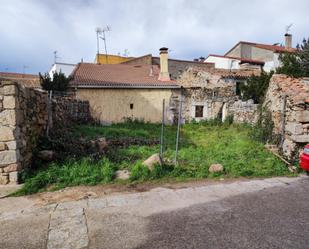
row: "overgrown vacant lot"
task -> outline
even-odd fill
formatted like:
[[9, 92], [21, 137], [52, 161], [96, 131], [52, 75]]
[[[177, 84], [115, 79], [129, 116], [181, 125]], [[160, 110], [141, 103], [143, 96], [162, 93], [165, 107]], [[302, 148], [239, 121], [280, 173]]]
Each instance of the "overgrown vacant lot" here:
[[[18, 194], [29, 194], [47, 189], [57, 189], [68, 186], [81, 185], [90, 185], [114, 182], [120, 182], [114, 180], [115, 171], [119, 169], [128, 169], [131, 173], [130, 179], [126, 182], [139, 182], [151, 180], [181, 180], [193, 178], [207, 178], [222, 177], [227, 178], [245, 176], [250, 177], [288, 175], [289, 173], [285, 165], [269, 152], [265, 150], [263, 144], [252, 140], [249, 134], [251, 130], [250, 126], [221, 124], [213, 121], [200, 124], [187, 124], [182, 126], [179, 148], [178, 165], [174, 166], [173, 161], [175, 154], [176, 126], [165, 126], [164, 145], [164, 152], [165, 164], [156, 166], [151, 172], [141, 164], [146, 159], [153, 154], [159, 152], [160, 147], [159, 142], [161, 126], [156, 124], [147, 124], [139, 122], [130, 122], [103, 127], [85, 126], [78, 126], [73, 129], [71, 136], [76, 138], [91, 139], [98, 137], [105, 137], [109, 141], [128, 141], [126, 143], [109, 147], [106, 153], [100, 157], [95, 159], [83, 156], [67, 159], [53, 163], [38, 170], [24, 174], [25, 183], [24, 187]], [[212, 163], [221, 163], [224, 167], [224, 173], [210, 174], [207, 170]], [[130, 141], [141, 141], [134, 145], [130, 145]]]

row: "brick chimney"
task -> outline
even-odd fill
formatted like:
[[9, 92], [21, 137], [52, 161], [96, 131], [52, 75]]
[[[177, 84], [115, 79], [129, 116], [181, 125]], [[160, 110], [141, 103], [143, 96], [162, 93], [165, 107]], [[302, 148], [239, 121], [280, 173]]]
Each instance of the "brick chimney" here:
[[168, 69], [168, 49], [169, 48], [164, 47], [160, 48], [160, 71], [159, 80], [162, 81], [170, 81], [170, 77]]
[[286, 33], [285, 36], [285, 48], [292, 48], [292, 35], [288, 33]]

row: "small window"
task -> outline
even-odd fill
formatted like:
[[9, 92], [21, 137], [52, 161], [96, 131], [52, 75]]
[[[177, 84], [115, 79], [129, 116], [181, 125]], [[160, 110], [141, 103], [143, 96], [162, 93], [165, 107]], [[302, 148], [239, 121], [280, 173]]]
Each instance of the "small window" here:
[[134, 106], [133, 107], [133, 103], [130, 104], [130, 109], [132, 110]]
[[196, 106], [195, 107], [195, 117], [198, 118], [202, 118], [203, 116], [203, 114], [204, 106], [198, 105]]

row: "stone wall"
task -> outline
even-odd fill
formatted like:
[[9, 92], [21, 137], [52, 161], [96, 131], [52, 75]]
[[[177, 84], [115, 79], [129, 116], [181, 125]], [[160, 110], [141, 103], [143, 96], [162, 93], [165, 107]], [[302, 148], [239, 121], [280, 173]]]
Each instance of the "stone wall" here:
[[47, 93], [41, 90], [26, 88], [16, 83], [8, 82], [1, 82], [0, 89], [0, 98], [2, 101], [0, 112], [0, 178], [0, 184], [12, 183], [13, 184], [18, 182], [18, 171], [30, 165], [32, 156], [32, 151], [35, 147], [38, 138], [46, 128], [48, 116], [47, 115]]
[[88, 101], [83, 101], [76, 99], [72, 96], [73, 97], [56, 97], [52, 99], [52, 117], [53, 125], [56, 126], [67, 126], [73, 124], [86, 124], [91, 123], [94, 121], [90, 113], [90, 106]]
[[228, 115], [233, 115], [233, 122], [238, 123], [247, 123], [252, 124], [256, 123], [258, 116], [257, 110], [258, 108], [258, 104], [254, 104], [253, 100], [244, 101], [238, 100], [227, 107], [228, 109]]
[[264, 104], [272, 113], [272, 119], [275, 125], [274, 132], [281, 135], [282, 140], [281, 147], [283, 155], [290, 159], [298, 159], [299, 153], [303, 148], [306, 143], [309, 143], [309, 80], [303, 79], [296, 79], [290, 78], [284, 75], [274, 75], [271, 80]]
[[[62, 126], [69, 125], [73, 122], [87, 122], [90, 120], [89, 103], [68, 98], [57, 98], [53, 100], [51, 105], [46, 91], [40, 89], [28, 88], [15, 82], [7, 81], [2, 81], [0, 84], [0, 184], [14, 184], [18, 183], [18, 174], [21, 170], [31, 166], [33, 152], [36, 148], [38, 139], [45, 134], [47, 127], [51, 124], [50, 120], [53, 118], [55, 123], [59, 124], [55, 128]], [[54, 116], [50, 110], [54, 109]]]

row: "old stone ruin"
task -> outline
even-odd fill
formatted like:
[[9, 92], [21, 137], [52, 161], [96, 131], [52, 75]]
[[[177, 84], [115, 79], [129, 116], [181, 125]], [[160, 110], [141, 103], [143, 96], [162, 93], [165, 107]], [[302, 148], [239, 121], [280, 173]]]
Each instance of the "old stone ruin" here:
[[[259, 75], [260, 72], [256, 70], [242, 70], [204, 69], [191, 67], [184, 72], [178, 82], [182, 87], [182, 102], [183, 100], [182, 114], [183, 122], [190, 122], [194, 120], [198, 122], [202, 120], [218, 118], [224, 121], [229, 116], [234, 116], [234, 123], [254, 123], [257, 118], [257, 105], [250, 100], [248, 101], [241, 101], [240, 98], [239, 86], [246, 81], [249, 76], [254, 75]], [[175, 116], [178, 117], [178, 109], [180, 98], [180, 93], [175, 91], [172, 96], [171, 103]]]

